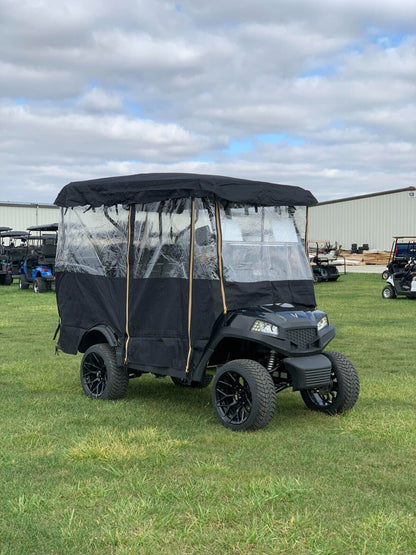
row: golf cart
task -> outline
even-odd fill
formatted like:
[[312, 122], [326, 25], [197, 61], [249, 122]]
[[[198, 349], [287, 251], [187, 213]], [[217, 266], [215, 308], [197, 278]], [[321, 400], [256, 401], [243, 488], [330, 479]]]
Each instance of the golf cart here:
[[[29, 288], [30, 284], [33, 284], [33, 292], [40, 293], [55, 289], [55, 277], [54, 273], [57, 239], [58, 223], [33, 226], [27, 228], [30, 233], [27, 239], [27, 252], [20, 273], [19, 287], [21, 290]], [[32, 232], [39, 232], [39, 235], [33, 235]]]
[[[11, 285], [13, 280], [12, 275], [12, 270], [11, 265], [6, 252], [3, 245], [3, 240], [0, 245], [0, 285]], [[6, 227], [0, 227], [0, 235], [5, 232], [9, 231], [12, 228]]]
[[56, 264], [56, 287], [60, 326], [57, 348], [68, 354], [83, 353], [80, 370], [81, 383], [86, 396], [97, 399], [116, 399], [126, 396], [129, 379], [151, 372], [157, 377], [170, 377], [175, 385], [185, 387], [206, 387], [215, 373], [212, 388], [213, 406], [219, 421], [232, 430], [253, 430], [265, 427], [274, 416], [276, 393], [290, 387], [299, 392], [309, 409], [331, 414], [341, 413], [353, 407], [359, 395], [359, 379], [354, 366], [342, 353], [324, 350], [336, 333], [326, 314], [316, 309], [313, 280], [305, 251], [306, 209], [317, 201], [309, 191], [297, 187], [219, 176], [188, 174], [141, 174], [69, 183], [61, 191], [54, 203], [61, 207]]
[[12, 266], [12, 277], [20, 279], [21, 267], [27, 252], [27, 239], [30, 234], [26, 231], [16, 231], [8, 230], [0, 233], [0, 237], [2, 245], [2, 250], [7, 260]]
[[389, 299], [395, 298], [398, 296], [405, 296], [409, 298], [416, 298], [416, 258], [411, 258], [404, 267], [401, 268], [397, 271], [388, 276], [386, 284], [382, 291], [382, 298]]
[[382, 278], [386, 280], [392, 275], [403, 270], [411, 258], [416, 258], [416, 236], [399, 236], [393, 237], [393, 241], [387, 265], [387, 269], [383, 271]]
[[[314, 254], [312, 258], [312, 270], [314, 282], [318, 283], [320, 282], [337, 281], [340, 276], [336, 263], [334, 263], [338, 255], [338, 248], [332, 248], [329, 241], [310, 241], [309, 244], [314, 244]], [[345, 258], [344, 260], [344, 274], [345, 272]], [[312, 249], [310, 246], [310, 252]]]

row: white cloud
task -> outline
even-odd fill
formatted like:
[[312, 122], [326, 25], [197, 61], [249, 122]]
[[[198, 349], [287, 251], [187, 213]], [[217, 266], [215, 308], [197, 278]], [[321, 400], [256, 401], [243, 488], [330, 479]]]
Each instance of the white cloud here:
[[[58, 189], [69, 180], [143, 171], [191, 171], [257, 178], [308, 186], [320, 200], [353, 194], [415, 185], [415, 123], [416, 115], [414, 62], [416, 51], [416, 6], [413, 0], [336, 0], [293, 0], [289, 2], [237, 0], [203, 2], [199, 0], [119, 0], [117, 5], [97, 1], [3, 0], [0, 9], [0, 71], [3, 79], [0, 94], [0, 145], [3, 161], [0, 182], [0, 199], [52, 202]], [[296, 146], [289, 141], [271, 144], [256, 140], [256, 135], [283, 135], [303, 140]], [[253, 146], [237, 156], [229, 145], [240, 142]]]

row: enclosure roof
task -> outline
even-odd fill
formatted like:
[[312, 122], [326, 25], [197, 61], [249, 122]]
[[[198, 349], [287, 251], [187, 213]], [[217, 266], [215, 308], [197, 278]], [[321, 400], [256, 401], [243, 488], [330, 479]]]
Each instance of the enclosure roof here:
[[0, 234], [1, 237], [8, 237], [12, 238], [21, 237], [26, 237], [30, 234], [26, 231], [2, 231]]
[[0, 232], [8, 231], [12, 229], [13, 228], [7, 227], [0, 227]]
[[32, 231], [57, 231], [58, 229], [58, 223], [53, 223], [51, 224], [46, 224], [31, 226], [27, 228], [27, 230]]
[[111, 177], [69, 183], [63, 187], [55, 201], [56, 205], [65, 207], [82, 206], [111, 206], [117, 204], [129, 204], [155, 202], [174, 198], [201, 197], [212, 195], [228, 201], [269, 206], [310, 206], [317, 203], [315, 197], [308, 191], [299, 187], [230, 177], [182, 173], [153, 173]]

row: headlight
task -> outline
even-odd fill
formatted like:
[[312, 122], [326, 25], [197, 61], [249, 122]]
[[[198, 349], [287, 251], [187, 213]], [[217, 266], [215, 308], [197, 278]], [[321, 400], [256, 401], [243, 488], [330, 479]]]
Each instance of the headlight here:
[[258, 320], [256, 320], [251, 327], [251, 331], [262, 333], [270, 335], [277, 336], [279, 335], [279, 331], [278, 326], [272, 324], [264, 321]]
[[327, 326], [328, 326], [328, 319], [326, 315], [319, 320], [317, 324], [317, 328], [318, 332], [320, 331]]

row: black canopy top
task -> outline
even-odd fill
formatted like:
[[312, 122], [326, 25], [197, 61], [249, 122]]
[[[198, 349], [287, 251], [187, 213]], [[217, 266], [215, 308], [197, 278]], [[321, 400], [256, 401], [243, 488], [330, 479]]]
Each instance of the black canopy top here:
[[130, 204], [154, 202], [170, 199], [203, 197], [212, 195], [230, 202], [238, 202], [268, 206], [310, 206], [316, 204], [317, 200], [309, 191], [299, 187], [230, 177], [182, 173], [153, 173], [111, 177], [69, 183], [59, 192], [54, 204], [64, 207], [85, 206], [97, 207], [102, 205], [111, 206], [118, 204]]
[[11, 230], [13, 228], [7, 227], [0, 227], [0, 232], [3, 232]]

